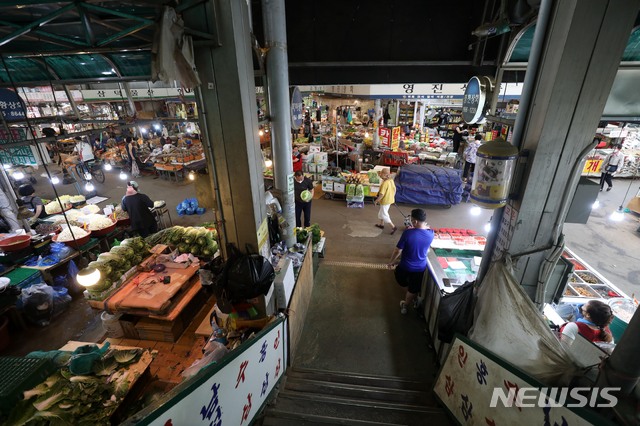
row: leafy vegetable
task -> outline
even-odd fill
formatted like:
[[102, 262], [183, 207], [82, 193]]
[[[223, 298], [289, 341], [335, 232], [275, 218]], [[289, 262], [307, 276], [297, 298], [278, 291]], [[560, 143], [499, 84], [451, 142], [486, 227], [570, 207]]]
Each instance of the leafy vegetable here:
[[121, 364], [127, 364], [136, 361], [138, 357], [141, 353], [141, 349], [130, 349], [128, 350], [117, 350], [113, 352], [113, 356], [116, 361]]
[[105, 357], [105, 358], [98, 360], [93, 363], [92, 369], [93, 373], [99, 376], [109, 376], [114, 372], [117, 367], [117, 363], [113, 357]]

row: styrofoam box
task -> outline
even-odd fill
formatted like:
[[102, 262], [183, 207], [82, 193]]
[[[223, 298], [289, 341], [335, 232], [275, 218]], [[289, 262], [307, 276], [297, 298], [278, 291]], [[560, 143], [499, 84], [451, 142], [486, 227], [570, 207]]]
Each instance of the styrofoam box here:
[[333, 191], [334, 189], [334, 182], [330, 181], [323, 180], [322, 183], [322, 190], [325, 191]]
[[317, 144], [309, 144], [309, 148], [308, 152], [311, 153], [316, 153], [321, 151], [321, 145]]
[[309, 153], [303, 156], [303, 162], [307, 163], [310, 162], [314, 162], [315, 155], [313, 154], [315, 153]]
[[319, 163], [328, 163], [328, 154], [325, 152], [316, 152], [314, 155], [314, 162]]
[[307, 166], [308, 172], [311, 173], [316, 173], [317, 167], [316, 168], [317, 164], [315, 163], [306, 163], [305, 166]]
[[341, 183], [334, 183], [334, 192], [338, 192], [343, 193], [345, 192], [345, 185]]
[[388, 166], [380, 166], [378, 165], [374, 167], [373, 171], [379, 173], [386, 169], [389, 173], [391, 172], [391, 168]]
[[276, 298], [277, 309], [287, 309], [295, 284], [295, 279], [291, 260], [287, 258], [281, 258], [279, 265], [280, 268], [276, 275], [274, 282], [274, 289]]

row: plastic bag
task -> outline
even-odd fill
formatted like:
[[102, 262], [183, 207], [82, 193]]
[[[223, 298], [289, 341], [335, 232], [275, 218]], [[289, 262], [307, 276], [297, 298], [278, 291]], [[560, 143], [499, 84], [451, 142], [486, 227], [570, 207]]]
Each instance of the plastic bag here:
[[71, 255], [74, 251], [72, 248], [62, 243], [54, 242], [50, 244], [50, 254], [55, 256], [61, 260], [66, 258]]
[[204, 354], [203, 358], [195, 361], [191, 366], [184, 370], [181, 374], [184, 378], [190, 378], [196, 374], [204, 367], [223, 358], [228, 352], [228, 350], [226, 346], [216, 341], [211, 341], [207, 343], [209, 351]]
[[84, 291], [84, 287], [77, 283], [76, 278], [79, 272], [79, 269], [73, 260], [68, 262], [67, 275], [67, 283], [66, 287], [74, 293], [79, 293]]
[[69, 296], [67, 288], [63, 287], [51, 287], [54, 291], [53, 298], [52, 313], [51, 317], [54, 318], [67, 310], [72, 300], [71, 296]]
[[467, 282], [453, 292], [442, 297], [438, 310], [438, 339], [447, 343], [451, 343], [455, 333], [466, 335], [470, 328], [473, 322], [474, 282]]
[[22, 290], [19, 303], [19, 307], [23, 310], [24, 314], [28, 321], [40, 326], [45, 326], [49, 324], [52, 318], [54, 293], [54, 289], [46, 284], [36, 284]]
[[225, 287], [229, 293], [232, 301], [249, 299], [267, 294], [272, 284], [275, 277], [274, 269], [268, 260], [262, 256], [257, 254], [244, 255], [236, 259], [231, 265], [225, 273], [226, 277]]

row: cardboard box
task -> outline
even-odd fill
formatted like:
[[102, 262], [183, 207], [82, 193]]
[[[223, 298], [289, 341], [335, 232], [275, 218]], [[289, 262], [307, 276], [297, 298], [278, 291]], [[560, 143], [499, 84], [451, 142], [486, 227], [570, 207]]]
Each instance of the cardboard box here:
[[314, 161], [317, 163], [328, 163], [328, 153], [326, 152], [318, 152], [314, 154]]
[[334, 183], [333, 181], [329, 181], [323, 180], [322, 183], [322, 190], [324, 191], [328, 191], [330, 192], [334, 190]]
[[277, 309], [287, 309], [295, 284], [295, 278], [293, 270], [293, 265], [290, 259], [283, 258], [278, 265], [280, 269], [276, 274], [273, 287], [275, 292]]
[[303, 155], [303, 163], [312, 163], [314, 160], [315, 156], [312, 152], [311, 154], [307, 154]]
[[321, 145], [319, 144], [309, 144], [309, 148], [308, 152], [311, 153], [317, 153], [321, 151]]
[[323, 173], [328, 167], [328, 163], [316, 163], [316, 168], [315, 172], [318, 173]]
[[334, 192], [343, 193], [345, 192], [345, 184], [339, 183], [335, 182], [337, 183], [334, 183]]
[[316, 173], [317, 167], [316, 163], [305, 163], [305, 166], [307, 166], [307, 172], [312, 173]]

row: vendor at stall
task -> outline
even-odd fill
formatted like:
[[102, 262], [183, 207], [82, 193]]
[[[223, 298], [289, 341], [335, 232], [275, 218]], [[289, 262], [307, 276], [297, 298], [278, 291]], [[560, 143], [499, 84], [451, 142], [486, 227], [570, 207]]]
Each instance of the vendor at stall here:
[[93, 149], [90, 143], [84, 139], [79, 137], [75, 137], [76, 143], [74, 148], [73, 153], [78, 155], [78, 159], [84, 163], [94, 160], [94, 156]]
[[157, 224], [154, 215], [150, 210], [154, 205], [153, 201], [146, 195], [138, 192], [139, 186], [136, 181], [128, 181], [126, 193], [122, 200], [121, 204], [122, 210], [128, 213], [131, 221], [131, 231], [139, 234], [144, 237], [157, 232]]
[[11, 205], [7, 196], [4, 191], [0, 191], [0, 215], [4, 221], [3, 227], [8, 228], [2, 231], [6, 232], [14, 232], [22, 228], [17, 218], [16, 213]]
[[35, 190], [31, 184], [24, 184], [19, 187], [18, 192], [23, 205], [27, 207], [33, 214], [30, 221], [46, 216], [43, 203], [41, 198], [33, 195], [35, 192]]
[[591, 342], [602, 342], [613, 343], [613, 337], [609, 327], [614, 317], [611, 309], [609, 305], [599, 300], [590, 300], [581, 307], [582, 317], [575, 322], [566, 323], [561, 329], [561, 341], [571, 344], [578, 333]]

